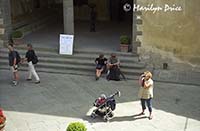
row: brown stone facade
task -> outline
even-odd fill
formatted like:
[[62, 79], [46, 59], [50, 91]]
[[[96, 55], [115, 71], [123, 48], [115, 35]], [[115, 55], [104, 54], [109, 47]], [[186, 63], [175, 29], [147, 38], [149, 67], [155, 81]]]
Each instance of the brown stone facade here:
[[[181, 61], [182, 62], [191, 64], [195, 66], [200, 66], [200, 36], [199, 38], [200, 30], [200, 11], [199, 4], [200, 6], [200, 1], [196, 0], [189, 1], [187, 0], [170, 0], [166, 1], [160, 0], [152, 1], [154, 0], [144, 0], [142, 1], [138, 1], [138, 5], [146, 7], [152, 5], [155, 7], [161, 7], [164, 9], [161, 11], [157, 11], [153, 13], [152, 11], [142, 11], [143, 15], [141, 17], [143, 21], [143, 24], [137, 28], [143, 31], [143, 37], [139, 38], [142, 42], [142, 46], [140, 49], [140, 54], [145, 57], [150, 55], [153, 60], [154, 65], [163, 65], [158, 60], [162, 59], [163, 62], [167, 62], [171, 63], [171, 61], [177, 62]], [[181, 7], [181, 11], [175, 10], [179, 8], [177, 7]], [[170, 7], [173, 11], [168, 10], [170, 5]]]

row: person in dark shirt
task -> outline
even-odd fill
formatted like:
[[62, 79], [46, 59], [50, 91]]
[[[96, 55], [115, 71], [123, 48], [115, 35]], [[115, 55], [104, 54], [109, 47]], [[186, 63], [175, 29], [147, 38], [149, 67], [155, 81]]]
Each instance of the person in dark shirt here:
[[9, 44], [8, 46], [9, 54], [8, 58], [9, 60], [9, 65], [11, 70], [13, 74], [13, 84], [16, 86], [19, 80], [18, 67], [19, 60], [18, 62], [17, 59], [17, 54], [18, 56], [17, 51], [14, 50], [13, 44]]
[[103, 54], [100, 54], [98, 58], [95, 59], [96, 67], [96, 80], [98, 80], [102, 73], [102, 72], [106, 70], [107, 59], [105, 58]]
[[34, 76], [36, 80], [35, 83], [35, 84], [39, 84], [40, 83], [40, 79], [35, 69], [34, 63], [33, 62], [36, 56], [35, 51], [33, 49], [31, 44], [27, 44], [27, 50], [26, 55], [23, 61], [27, 61], [28, 63], [28, 78], [25, 80], [30, 81], [32, 80], [32, 74]]

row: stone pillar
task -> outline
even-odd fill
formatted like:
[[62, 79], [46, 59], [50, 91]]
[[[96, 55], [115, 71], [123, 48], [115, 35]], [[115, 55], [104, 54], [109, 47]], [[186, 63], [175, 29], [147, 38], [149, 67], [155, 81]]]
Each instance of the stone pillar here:
[[63, 0], [63, 10], [64, 26], [64, 33], [67, 34], [73, 35], [74, 33], [74, 13], [73, 0]]
[[[136, 17], [136, 12], [133, 12], [133, 16], [131, 17], [133, 17], [132, 30], [132, 51], [133, 53], [137, 53], [137, 48], [136, 43], [137, 33], [136, 35], [137, 31], [136, 19], [137, 15]], [[133, 9], [133, 5], [137, 3], [136, 0], [133, 0], [133, 4], [132, 7]]]
[[4, 33], [2, 37], [0, 38], [3, 39], [4, 43], [7, 43], [10, 39], [10, 35], [12, 31], [11, 15], [11, 7], [10, 0], [0, 0], [0, 16], [2, 23], [2, 28], [4, 29]]
[[[137, 38], [137, 36], [142, 36], [142, 31], [138, 31], [137, 28], [137, 26], [142, 25], [142, 23], [143, 23], [141, 18], [142, 12], [140, 11], [134, 11], [133, 13], [133, 17], [132, 32], [132, 52], [134, 53], [138, 53], [138, 47], [142, 46], [141, 45], [140, 39], [139, 41]], [[133, 4], [137, 4], [137, 0], [133, 0]]]

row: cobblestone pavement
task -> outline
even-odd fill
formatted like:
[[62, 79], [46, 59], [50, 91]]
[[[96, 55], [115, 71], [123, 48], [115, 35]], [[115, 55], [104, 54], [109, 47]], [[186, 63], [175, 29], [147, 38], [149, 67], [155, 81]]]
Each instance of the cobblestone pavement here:
[[[89, 131], [146, 131], [200, 131], [200, 101], [199, 103], [200, 95], [200, 87], [198, 86], [175, 84], [163, 83], [155, 82], [153, 105], [153, 110], [154, 118], [151, 120], [144, 116], [135, 117], [134, 115], [139, 113], [141, 108], [137, 97], [138, 87], [138, 81], [134, 81], [130, 80], [117, 82], [113, 81], [107, 81], [103, 78], [96, 82], [93, 77], [82, 76], [41, 73], [39, 74], [41, 78], [41, 83], [37, 85], [32, 82], [25, 81], [26, 72], [20, 72], [20, 82], [18, 86], [12, 86], [10, 81], [10, 72], [1, 70], [0, 73], [0, 105], [5, 111], [7, 119], [6, 131], [65, 131], [67, 126], [70, 122], [79, 121], [85, 123]], [[122, 95], [120, 98], [117, 98], [117, 106], [115, 112], [115, 117], [108, 123], [104, 122], [99, 118], [92, 121], [88, 115], [94, 101], [102, 92], [108, 95], [114, 92], [116, 90], [120, 90]], [[148, 116], [148, 112], [146, 112], [146, 116]]]

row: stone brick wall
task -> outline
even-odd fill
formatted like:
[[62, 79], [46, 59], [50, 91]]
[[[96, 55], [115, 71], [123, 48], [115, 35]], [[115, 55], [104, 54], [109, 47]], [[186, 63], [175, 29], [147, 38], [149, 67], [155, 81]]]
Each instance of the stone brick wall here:
[[4, 36], [5, 30], [3, 26], [4, 21], [3, 18], [2, 5], [2, 0], [0, 0], [0, 47], [3, 47], [4, 40]]
[[138, 1], [138, 5], [147, 6], [148, 4], [152, 4], [156, 7], [159, 6], [163, 6], [166, 4], [171, 5], [175, 4], [182, 7], [182, 11], [179, 12], [175, 11], [167, 12], [161, 11], [154, 13], [147, 11], [143, 11], [141, 17], [143, 21], [143, 24], [137, 28], [143, 31], [143, 37], [139, 38], [142, 42], [142, 46], [139, 53], [144, 57], [142, 58], [149, 57], [155, 56], [155, 61], [153, 60], [155, 65], [160, 65], [161, 63], [158, 58], [164, 58], [163, 61], [168, 62], [172, 62], [173, 60], [177, 61], [177, 58], [183, 62], [191, 64], [195, 66], [200, 66], [200, 36], [199, 38], [200, 30], [200, 25], [199, 27], [200, 19], [200, 7], [199, 9], [200, 1], [198, 0], [190, 0], [192, 1], [184, 0], [167, 0], [169, 1], [161, 0], [144, 0], [142, 1]]
[[7, 43], [10, 38], [10, 34], [12, 30], [11, 21], [10, 3], [10, 0], [0, 0], [0, 29], [1, 27], [0, 32], [0, 44], [1, 46], [5, 44], [7, 44]]

